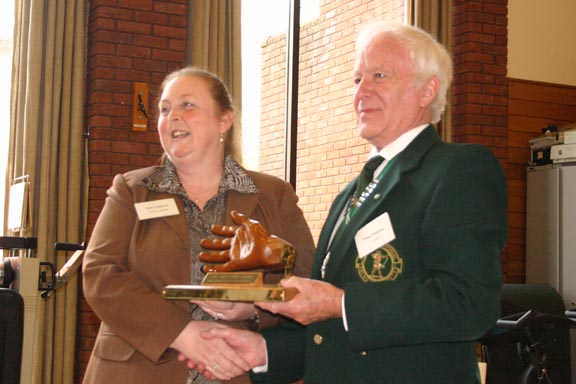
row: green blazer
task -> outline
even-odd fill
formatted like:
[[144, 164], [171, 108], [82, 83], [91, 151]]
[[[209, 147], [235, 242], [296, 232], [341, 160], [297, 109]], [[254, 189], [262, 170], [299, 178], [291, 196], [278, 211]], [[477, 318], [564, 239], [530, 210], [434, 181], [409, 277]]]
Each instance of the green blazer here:
[[[341, 318], [324, 321], [302, 327], [292, 324], [263, 331], [268, 346], [269, 368], [267, 375], [253, 375], [253, 380], [274, 383], [289, 383], [302, 376], [306, 384], [321, 383], [431, 383], [454, 384], [479, 383], [475, 346], [477, 339], [493, 326], [499, 315], [501, 283], [500, 256], [506, 239], [507, 227], [507, 200], [506, 181], [498, 161], [484, 146], [472, 144], [450, 144], [442, 142], [433, 126], [429, 126], [402, 152], [389, 162], [373, 192], [348, 223], [347, 234], [334, 239], [329, 251], [328, 244], [338, 218], [355, 188], [355, 179], [335, 198], [320, 236], [312, 269], [312, 278], [321, 279], [321, 268], [326, 255], [330, 254], [323, 280], [343, 289], [348, 332]], [[354, 236], [359, 229], [384, 213], [388, 213], [395, 236], [394, 240], [362, 258], [358, 257]]]

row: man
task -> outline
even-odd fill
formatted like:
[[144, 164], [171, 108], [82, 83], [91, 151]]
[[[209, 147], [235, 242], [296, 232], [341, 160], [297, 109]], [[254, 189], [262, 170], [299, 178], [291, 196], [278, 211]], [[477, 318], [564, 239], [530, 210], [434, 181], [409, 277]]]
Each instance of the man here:
[[475, 348], [476, 342], [495, 322], [499, 315], [501, 282], [500, 255], [505, 242], [507, 198], [505, 177], [495, 157], [481, 145], [443, 143], [431, 123], [438, 122], [444, 109], [452, 74], [450, 57], [445, 49], [426, 33], [413, 27], [376, 22], [363, 30], [358, 37], [354, 79], [355, 86], [354, 103], [360, 136], [373, 145], [372, 155], [384, 158], [366, 187], [358, 187], [359, 180], [354, 180], [335, 198], [319, 239], [312, 271], [312, 280], [293, 277], [282, 282], [284, 286], [297, 288], [300, 292], [292, 301], [281, 303], [257, 303], [264, 309], [290, 317], [305, 327], [290, 323], [255, 334], [245, 331], [214, 329], [204, 334], [206, 338], [222, 337], [257, 369], [252, 380], [273, 383], [289, 383], [304, 377], [305, 384], [322, 383], [480, 383]]

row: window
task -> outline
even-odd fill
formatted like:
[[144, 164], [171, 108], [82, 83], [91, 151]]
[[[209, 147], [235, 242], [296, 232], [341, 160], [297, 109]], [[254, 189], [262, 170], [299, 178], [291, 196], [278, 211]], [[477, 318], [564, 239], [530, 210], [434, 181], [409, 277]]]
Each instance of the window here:
[[[6, 171], [8, 156], [8, 149], [10, 128], [10, 95], [11, 91], [10, 87], [0, 87], [0, 155], [0, 219], [0, 234], [4, 234], [4, 211], [5, 191]], [[11, 84], [11, 78], [13, 43], [14, 15], [14, 0], [10, 0], [2, 3], [4, 8], [0, 16], [0, 84]]]
[[[284, 176], [284, 159], [285, 137], [283, 133], [286, 122], [287, 43], [287, 33], [289, 26], [290, 0], [278, 0], [265, 2], [258, 0], [242, 0], [242, 93], [243, 165], [250, 169], [259, 170], [282, 177]], [[300, 24], [312, 21], [319, 17], [320, 7], [320, 0], [300, 0]], [[256, 22], [255, 15], [259, 15]]]
[[[274, 1], [242, 0], [242, 66], [242, 109], [243, 163], [247, 168], [253, 169], [295, 182], [299, 203], [315, 237], [319, 234], [325, 216], [336, 194], [358, 173], [370, 150], [369, 144], [358, 136], [352, 101], [353, 83], [354, 45], [359, 26], [365, 21], [376, 19], [404, 21], [405, 1], [387, 0], [360, 0], [352, 2], [345, 0], [320, 1], [316, 0], [280, 0]], [[298, 55], [297, 90], [297, 124], [291, 119], [291, 131], [296, 130], [296, 139], [291, 138], [290, 143], [295, 143], [296, 149], [290, 147], [287, 155], [287, 112], [293, 110], [287, 97], [287, 35], [291, 4], [299, 4]], [[252, 50], [243, 42], [254, 32]]]

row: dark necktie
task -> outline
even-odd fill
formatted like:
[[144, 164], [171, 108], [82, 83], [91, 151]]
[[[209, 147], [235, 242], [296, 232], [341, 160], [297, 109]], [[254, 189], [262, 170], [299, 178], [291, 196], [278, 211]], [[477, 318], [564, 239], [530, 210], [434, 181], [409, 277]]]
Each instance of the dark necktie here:
[[352, 209], [355, 209], [359, 207], [365, 198], [365, 197], [361, 199], [362, 194], [373, 179], [374, 175], [374, 172], [378, 167], [384, 160], [384, 158], [378, 155], [371, 158], [364, 166], [359, 176], [358, 177], [356, 189], [353, 196], [352, 205]]
[[[359, 176], [358, 175], [357, 185], [353, 197], [346, 210], [344, 218], [336, 230], [329, 249], [331, 248], [337, 238], [345, 235], [347, 225], [350, 219], [362, 202], [367, 196], [365, 196], [360, 200], [362, 193], [370, 183], [373, 180], [374, 172], [384, 160], [384, 158], [378, 155], [370, 159], [364, 166]], [[327, 257], [322, 267], [322, 278], [324, 278], [325, 269], [328, 259]]]

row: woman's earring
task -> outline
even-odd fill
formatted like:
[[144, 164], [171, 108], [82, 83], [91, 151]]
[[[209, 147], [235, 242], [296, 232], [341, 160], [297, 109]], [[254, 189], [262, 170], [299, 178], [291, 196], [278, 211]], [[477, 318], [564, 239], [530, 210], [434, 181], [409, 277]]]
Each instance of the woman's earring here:
[[223, 144], [224, 142], [224, 136], [222, 132], [220, 132], [219, 141], [220, 144]]

